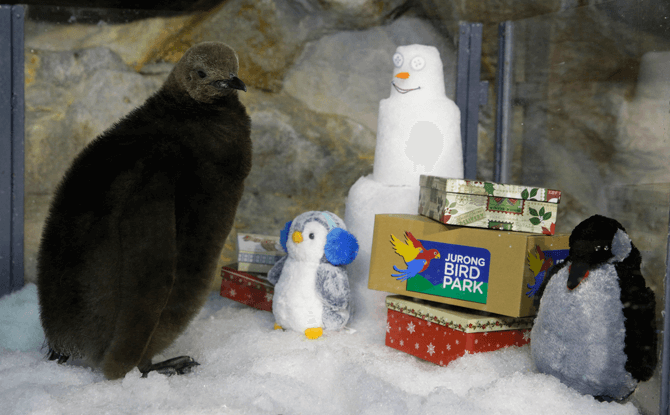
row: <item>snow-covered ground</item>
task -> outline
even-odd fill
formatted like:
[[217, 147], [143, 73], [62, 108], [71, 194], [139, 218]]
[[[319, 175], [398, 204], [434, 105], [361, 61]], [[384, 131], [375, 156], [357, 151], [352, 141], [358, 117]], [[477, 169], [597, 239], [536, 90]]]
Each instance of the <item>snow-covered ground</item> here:
[[638, 414], [634, 404], [601, 403], [561, 385], [555, 378], [535, 372], [530, 358], [528, 346], [507, 348], [499, 351], [465, 356], [442, 368], [385, 346], [383, 342], [383, 321], [373, 324], [360, 324], [355, 332], [326, 332], [322, 338], [311, 342], [297, 332], [273, 330], [274, 319], [271, 313], [250, 308], [213, 293], [206, 306], [185, 332], [159, 359], [189, 354], [202, 364], [190, 374], [170, 377], [153, 373], [143, 380], [137, 368], [121, 380], [108, 381], [97, 371], [75, 364], [58, 365], [45, 359], [42, 330], [39, 323], [36, 287], [30, 284], [20, 291], [0, 299], [0, 414], [381, 414], [440, 414], [463, 415], [501, 414], [509, 415]]

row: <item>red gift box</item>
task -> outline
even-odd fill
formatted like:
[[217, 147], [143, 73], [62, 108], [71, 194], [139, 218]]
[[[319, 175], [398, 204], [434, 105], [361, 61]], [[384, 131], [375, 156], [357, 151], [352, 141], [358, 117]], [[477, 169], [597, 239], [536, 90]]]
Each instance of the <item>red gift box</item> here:
[[274, 288], [265, 278], [239, 271], [226, 267], [222, 267], [221, 275], [222, 277], [222, 282], [220, 294], [225, 297], [250, 306], [259, 309], [272, 312], [272, 300]]
[[475, 313], [465, 309], [441, 304], [413, 301], [405, 297], [397, 296], [389, 296], [386, 300], [388, 311], [386, 345], [444, 367], [451, 361], [466, 354], [492, 351], [509, 346], [522, 346], [530, 342], [530, 330], [534, 317], [511, 318], [484, 313]]

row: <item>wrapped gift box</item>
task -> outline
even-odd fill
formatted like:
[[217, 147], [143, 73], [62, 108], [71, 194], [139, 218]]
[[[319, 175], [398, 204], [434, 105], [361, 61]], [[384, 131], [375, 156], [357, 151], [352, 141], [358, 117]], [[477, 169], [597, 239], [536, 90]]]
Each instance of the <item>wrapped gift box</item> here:
[[[375, 220], [368, 286], [372, 289], [514, 317], [534, 316], [533, 298], [548, 268], [566, 258], [569, 250], [569, 235], [545, 235], [445, 225], [420, 215], [383, 214], [375, 216]], [[401, 247], [407, 244], [413, 244], [415, 254], [420, 251], [431, 258], [425, 263], [417, 262], [420, 258], [404, 257]]]
[[251, 234], [239, 233], [237, 237], [238, 251], [238, 270], [243, 271], [257, 273], [267, 273], [279, 259], [286, 255], [281, 245], [279, 237]]
[[533, 317], [517, 318], [508, 318], [484, 313], [470, 312], [450, 306], [416, 302], [400, 296], [389, 296], [386, 300], [388, 312], [386, 345], [425, 360], [444, 366], [453, 360], [466, 354], [492, 351], [511, 346], [522, 346], [530, 342], [530, 331], [533, 321]]
[[457, 179], [451, 179], [421, 175], [420, 180], [420, 192], [419, 213], [446, 224], [502, 230], [540, 233], [550, 235], [554, 234], [558, 205], [561, 195], [560, 191], [542, 188]]
[[259, 309], [272, 312], [272, 301], [274, 289], [273, 285], [268, 282], [267, 279], [260, 275], [254, 275], [226, 267], [222, 267], [221, 275], [222, 279], [220, 294], [225, 297], [250, 306]]

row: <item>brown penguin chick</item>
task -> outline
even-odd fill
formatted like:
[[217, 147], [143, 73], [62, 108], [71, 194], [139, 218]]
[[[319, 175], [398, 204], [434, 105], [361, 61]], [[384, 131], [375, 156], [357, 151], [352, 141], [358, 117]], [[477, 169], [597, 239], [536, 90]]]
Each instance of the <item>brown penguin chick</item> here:
[[246, 90], [245, 84], [237, 77], [238, 60], [234, 51], [223, 43], [207, 42], [191, 47], [177, 64], [162, 87], [144, 103], [90, 143], [75, 159], [56, 190], [44, 228], [38, 256], [38, 288], [41, 321], [52, 358], [62, 362], [71, 356], [84, 359], [91, 365], [101, 368], [108, 379], [121, 378], [136, 366], [145, 374], [151, 370], [180, 373], [197, 363], [187, 356], [152, 365], [152, 357], [170, 345], [202, 307], [210, 291], [219, 254], [230, 231], [243, 190], [243, 182], [251, 169], [250, 119], [238, 98], [238, 90]]

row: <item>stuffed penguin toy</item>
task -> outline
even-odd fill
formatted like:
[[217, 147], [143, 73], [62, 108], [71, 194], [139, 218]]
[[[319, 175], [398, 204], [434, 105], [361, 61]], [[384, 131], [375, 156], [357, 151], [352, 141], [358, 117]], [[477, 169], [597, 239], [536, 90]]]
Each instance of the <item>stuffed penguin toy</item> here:
[[654, 293], [647, 287], [640, 270], [641, 256], [620, 222], [596, 214], [576, 226], [569, 238], [570, 251], [566, 260], [550, 269], [536, 296], [539, 308], [531, 334], [531, 356], [538, 370], [556, 377], [563, 383], [585, 394], [589, 394], [601, 401], [623, 401], [634, 391], [639, 381], [646, 381], [652, 376], [657, 362], [657, 347]]
[[335, 214], [325, 211], [310, 211], [302, 214], [286, 224], [280, 239], [283, 247], [288, 254], [280, 259], [269, 272], [268, 279], [275, 287], [273, 299], [273, 311], [276, 321], [275, 329], [284, 328], [304, 333], [310, 339], [317, 339], [323, 334], [323, 330], [338, 330], [346, 324], [352, 312], [352, 304], [347, 273], [344, 267], [355, 259], [358, 251], [358, 243], [355, 237], [347, 231], [344, 222]]

